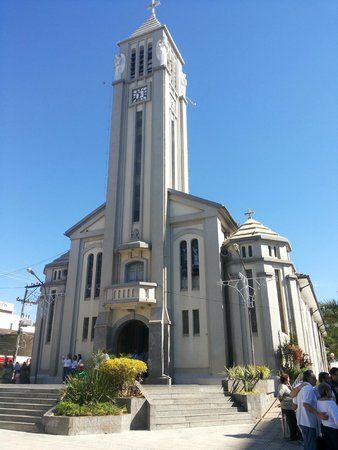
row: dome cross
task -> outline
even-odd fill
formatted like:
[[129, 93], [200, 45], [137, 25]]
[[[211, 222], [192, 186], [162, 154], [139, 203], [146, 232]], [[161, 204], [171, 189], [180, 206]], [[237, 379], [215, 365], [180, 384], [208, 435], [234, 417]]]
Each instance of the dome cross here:
[[246, 215], [248, 219], [251, 219], [252, 217], [255, 213], [256, 212], [250, 209], [248, 209], [244, 214]]
[[156, 15], [156, 7], [160, 6], [160, 4], [161, 4], [159, 0], [151, 0], [151, 2], [147, 8], [148, 9], [151, 11], [151, 15], [155, 17]]

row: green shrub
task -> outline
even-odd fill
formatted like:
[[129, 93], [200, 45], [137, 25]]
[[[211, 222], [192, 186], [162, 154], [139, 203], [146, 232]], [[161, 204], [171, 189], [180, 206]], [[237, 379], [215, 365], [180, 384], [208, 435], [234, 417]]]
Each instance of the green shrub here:
[[110, 402], [101, 402], [90, 404], [86, 404], [80, 405], [76, 403], [69, 401], [62, 401], [55, 407], [54, 414], [57, 416], [67, 416], [71, 417], [78, 416], [94, 416], [115, 415], [119, 415], [126, 412], [125, 407], [121, 408]]
[[125, 357], [115, 358], [104, 361], [99, 368], [99, 372], [108, 378], [110, 384], [114, 392], [118, 395], [125, 396], [129, 394], [130, 390], [132, 390], [138, 377], [147, 371], [147, 365], [143, 362], [139, 360]]
[[234, 366], [229, 368], [225, 367], [225, 374], [229, 380], [234, 380], [233, 388], [233, 392], [237, 392], [243, 390], [243, 387], [245, 392], [252, 392], [255, 386], [260, 379], [268, 379], [271, 372], [269, 368], [265, 366], [245, 365], [247, 366]]
[[110, 401], [115, 394], [113, 387], [105, 374], [96, 369], [88, 373], [88, 376], [80, 378], [73, 376], [69, 377], [66, 390], [62, 400], [80, 405], [97, 403]]
[[302, 375], [307, 368], [302, 368], [292, 367], [294, 368], [289, 368], [284, 372], [287, 373], [289, 375], [291, 383], [292, 383], [301, 375], [302, 377]]
[[271, 372], [270, 368], [266, 366], [256, 366], [256, 368], [258, 371], [260, 375], [260, 379], [265, 380], [270, 378]]

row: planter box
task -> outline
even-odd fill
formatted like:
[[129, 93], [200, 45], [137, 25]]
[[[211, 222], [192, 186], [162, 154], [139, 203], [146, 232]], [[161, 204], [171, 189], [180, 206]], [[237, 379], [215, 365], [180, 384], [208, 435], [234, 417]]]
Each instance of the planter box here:
[[[266, 380], [258, 380], [258, 381], [254, 387], [254, 389], [255, 393], [264, 394], [274, 394], [275, 390], [275, 384], [274, 379], [268, 379]], [[241, 393], [239, 392], [244, 391], [244, 386], [242, 382], [237, 382], [233, 380], [226, 380], [223, 384], [225, 391], [231, 394], [235, 391]]]
[[56, 435], [75, 435], [98, 434], [105, 434], [116, 433], [133, 429], [147, 429], [148, 419], [148, 402], [143, 398], [117, 398], [116, 403], [120, 406], [126, 406], [128, 413], [115, 416], [86, 416], [78, 417], [56, 416], [53, 415], [54, 408], [50, 410], [43, 416], [42, 423], [46, 433]]
[[254, 419], [260, 419], [264, 414], [274, 400], [274, 395], [270, 393], [271, 394], [247, 394], [233, 393], [232, 396], [235, 400], [241, 404], [246, 412], [249, 412]]
[[130, 430], [131, 414], [123, 414], [116, 416], [96, 416], [76, 417], [54, 416], [51, 409], [43, 417], [42, 422], [46, 433], [56, 435], [77, 435], [96, 434], [115, 433]]
[[148, 429], [149, 423], [149, 404], [144, 397], [132, 397], [128, 398], [115, 398], [117, 406], [125, 406], [127, 410], [131, 417], [130, 430], [144, 430]]

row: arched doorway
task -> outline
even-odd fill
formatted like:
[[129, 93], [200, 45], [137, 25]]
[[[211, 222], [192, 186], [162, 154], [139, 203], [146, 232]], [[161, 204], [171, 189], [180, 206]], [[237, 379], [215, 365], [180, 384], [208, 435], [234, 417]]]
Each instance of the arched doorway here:
[[116, 344], [117, 354], [137, 354], [146, 358], [148, 353], [149, 341], [149, 330], [146, 324], [138, 320], [131, 320], [122, 326], [117, 336], [117, 340]]

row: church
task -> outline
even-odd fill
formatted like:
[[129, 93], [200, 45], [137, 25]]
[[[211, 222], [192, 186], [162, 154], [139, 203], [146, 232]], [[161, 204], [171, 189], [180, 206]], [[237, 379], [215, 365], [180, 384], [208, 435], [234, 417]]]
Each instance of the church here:
[[220, 381], [225, 366], [253, 363], [277, 369], [276, 351], [279, 345], [293, 337], [312, 361], [313, 369], [317, 372], [327, 367], [323, 339], [325, 329], [310, 276], [297, 272], [290, 258], [291, 247], [289, 241], [253, 218], [250, 210], [243, 225], [238, 225], [225, 207], [216, 202], [189, 194], [188, 169], [186, 75], [183, 70], [184, 61], [167, 27], [159, 22], [155, 13], [156, 2], [152, 1], [150, 18], [119, 44], [119, 54], [115, 56], [108, 179], [106, 202], [93, 211], [65, 232], [70, 241], [70, 250], [44, 267], [45, 280], [41, 288], [31, 369], [31, 375], [40, 382], [60, 382], [62, 373], [62, 356], [81, 353], [84, 360], [94, 351], [105, 349], [112, 355], [137, 353], [148, 362], [150, 382], [162, 384], [177, 383], [212, 383]]

